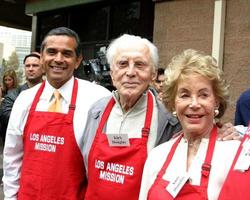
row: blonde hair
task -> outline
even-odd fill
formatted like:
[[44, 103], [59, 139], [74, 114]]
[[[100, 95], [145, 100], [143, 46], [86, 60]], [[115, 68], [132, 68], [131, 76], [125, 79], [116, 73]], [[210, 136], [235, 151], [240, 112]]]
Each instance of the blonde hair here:
[[174, 104], [178, 85], [179, 81], [183, 79], [191, 74], [196, 73], [201, 75], [211, 81], [213, 90], [215, 95], [219, 102], [219, 114], [215, 117], [221, 118], [224, 114], [229, 102], [229, 86], [226, 81], [223, 77], [223, 72], [218, 66], [214, 58], [208, 55], [206, 55], [201, 52], [191, 49], [187, 49], [180, 54], [174, 57], [171, 62], [166, 69], [165, 72], [166, 79], [165, 80], [163, 90], [163, 102], [168, 109], [168, 110], [173, 111], [174, 109]]

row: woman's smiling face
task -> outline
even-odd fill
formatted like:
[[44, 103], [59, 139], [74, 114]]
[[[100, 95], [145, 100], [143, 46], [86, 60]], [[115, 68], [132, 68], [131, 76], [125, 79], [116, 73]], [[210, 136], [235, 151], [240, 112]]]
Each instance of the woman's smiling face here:
[[184, 132], [190, 134], [200, 135], [208, 133], [213, 125], [214, 117], [215, 116], [214, 111], [217, 107], [218, 103], [213, 90], [212, 82], [203, 76], [196, 73], [192, 73], [185, 78], [179, 81], [176, 94], [175, 101], [175, 108], [179, 119], [182, 125]]

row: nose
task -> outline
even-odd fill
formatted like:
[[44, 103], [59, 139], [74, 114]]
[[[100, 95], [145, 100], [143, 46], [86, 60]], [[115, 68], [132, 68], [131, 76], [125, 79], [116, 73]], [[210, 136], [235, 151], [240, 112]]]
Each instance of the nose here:
[[55, 59], [53, 59], [57, 62], [62, 62], [63, 60], [63, 55], [59, 52], [55, 55]]
[[196, 97], [192, 97], [191, 101], [189, 105], [189, 108], [200, 108], [200, 105], [197, 98]]
[[129, 63], [129, 65], [127, 69], [126, 74], [128, 76], [134, 76], [136, 72], [135, 71], [135, 67], [134, 63]]

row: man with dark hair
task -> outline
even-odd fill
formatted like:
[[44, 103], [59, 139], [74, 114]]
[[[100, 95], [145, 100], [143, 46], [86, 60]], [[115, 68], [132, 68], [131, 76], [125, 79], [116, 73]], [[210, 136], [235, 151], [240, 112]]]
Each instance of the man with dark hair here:
[[83, 200], [85, 195], [86, 185], [85, 173], [82, 153], [80, 148], [83, 144], [84, 126], [85, 128], [87, 113], [91, 105], [100, 98], [111, 94], [109, 91], [103, 87], [87, 81], [74, 78], [73, 73], [82, 60], [79, 37], [75, 32], [65, 27], [60, 27], [51, 30], [46, 36], [41, 45], [41, 63], [45, 69], [46, 77], [46, 81], [28, 90], [23, 91], [18, 97], [14, 104], [8, 126], [4, 151], [4, 176], [3, 178], [5, 199], [23, 199], [27, 200], [42, 199], [47, 199], [60, 200], [64, 199], [77, 200]]
[[154, 78], [152, 82], [152, 86], [153, 86], [158, 94], [157, 96], [160, 101], [162, 98], [162, 91], [164, 80], [164, 69], [162, 68], [158, 68], [156, 72], [155, 78]]
[[0, 112], [0, 118], [2, 127], [1, 131], [2, 133], [3, 145], [5, 142], [6, 131], [11, 111], [14, 103], [19, 94], [24, 90], [28, 89], [41, 82], [42, 82], [43, 70], [43, 69], [40, 63], [40, 54], [37, 52], [33, 52], [25, 56], [23, 63], [24, 63], [24, 71], [26, 79], [26, 82], [18, 88], [14, 90], [13, 90], [6, 95], [5, 96], [4, 100], [3, 100]]

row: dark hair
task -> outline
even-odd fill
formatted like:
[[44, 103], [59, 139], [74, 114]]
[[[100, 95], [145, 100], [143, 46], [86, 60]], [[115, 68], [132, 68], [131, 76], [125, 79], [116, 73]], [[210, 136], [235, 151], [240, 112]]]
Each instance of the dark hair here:
[[80, 41], [78, 34], [74, 31], [66, 27], [57, 27], [59, 28], [55, 28], [49, 31], [43, 40], [41, 46], [40, 51], [41, 49], [41, 53], [44, 49], [46, 44], [46, 38], [50, 36], [56, 36], [54, 35], [61, 36], [59, 35], [64, 36], [68, 36], [74, 38], [76, 41], [76, 46], [77, 44], [75, 51], [78, 58], [81, 54]]
[[37, 52], [33, 52], [29, 54], [25, 56], [25, 57], [23, 61], [24, 64], [26, 60], [28, 57], [35, 57], [39, 59], [40, 61], [40, 54]]
[[158, 80], [158, 78], [160, 75], [164, 75], [164, 73], [165, 69], [161, 68], [158, 68], [157, 71], [157, 75], [156, 80]]

